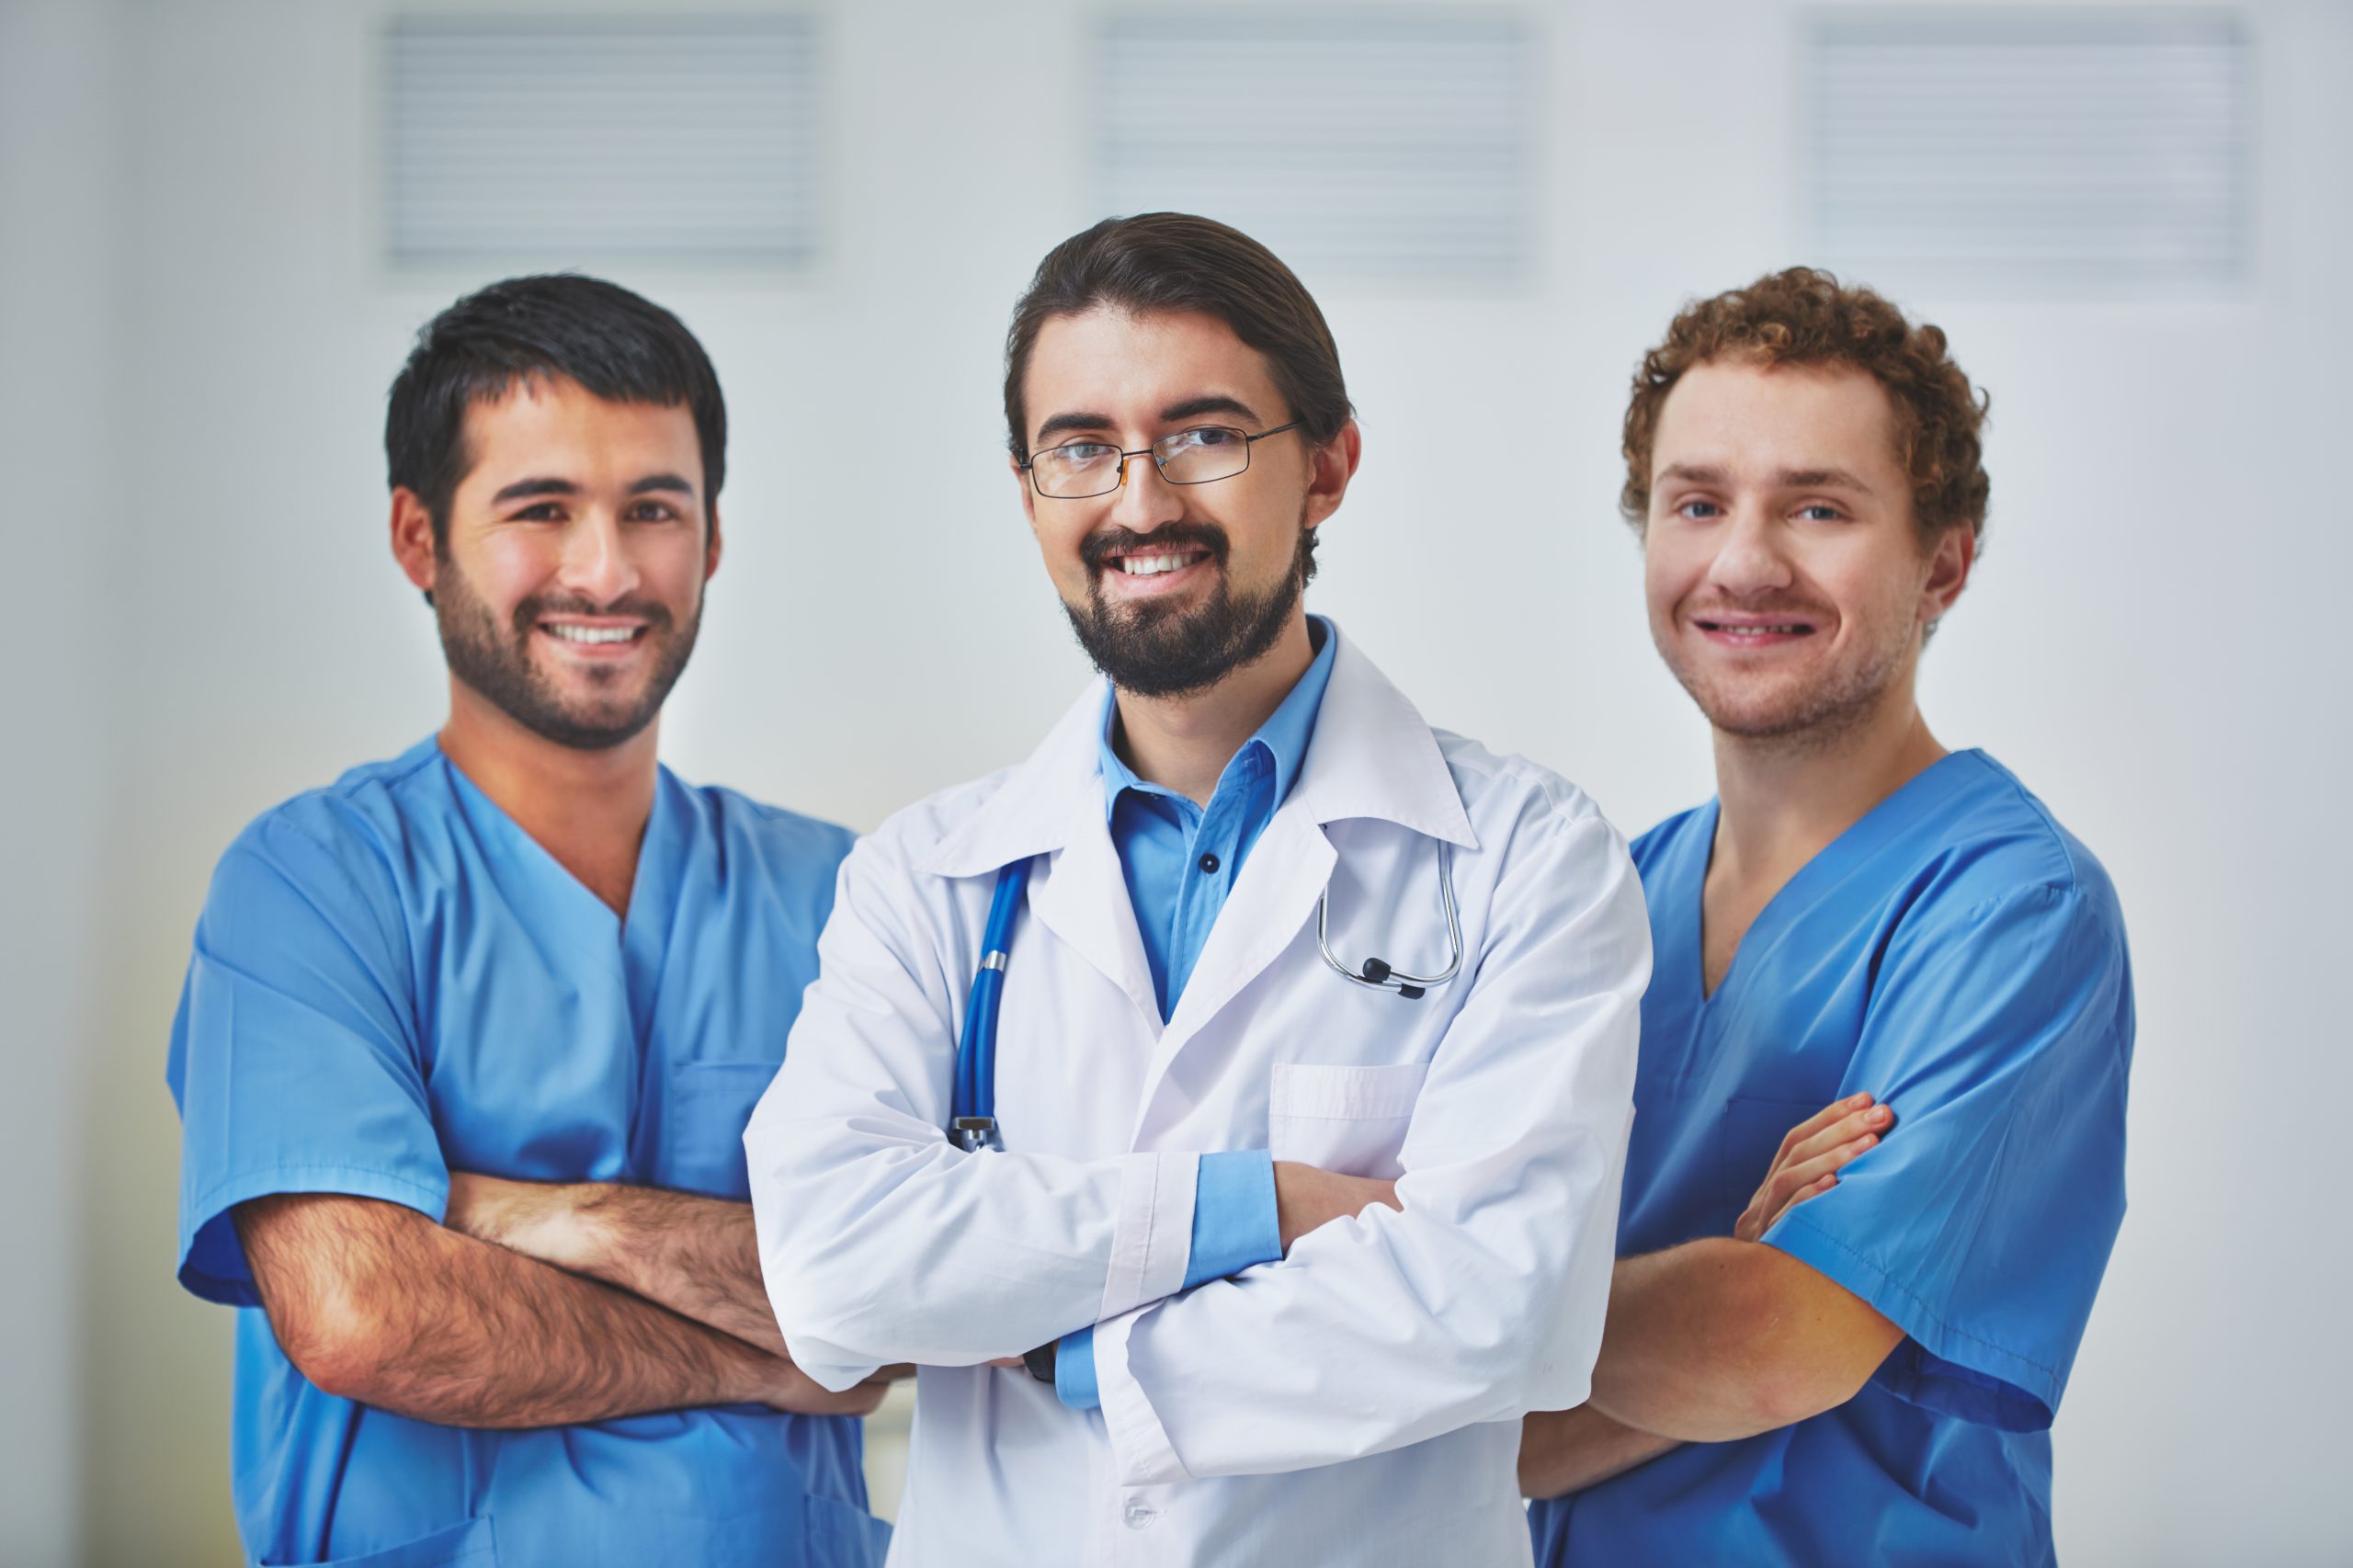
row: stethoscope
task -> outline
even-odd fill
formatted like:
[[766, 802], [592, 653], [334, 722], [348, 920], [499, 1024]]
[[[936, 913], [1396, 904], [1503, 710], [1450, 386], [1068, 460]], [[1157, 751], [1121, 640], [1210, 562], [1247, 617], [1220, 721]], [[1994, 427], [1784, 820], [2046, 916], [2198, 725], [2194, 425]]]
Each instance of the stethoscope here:
[[[1033, 859], [1026, 858], [999, 870], [983, 934], [983, 952], [972, 986], [958, 1047], [949, 1141], [968, 1152], [1001, 1147], [994, 1114], [997, 1023], [1010, 956], [1013, 929], [1025, 897]], [[1367, 988], [1392, 991], [1407, 1001], [1422, 998], [1430, 988], [1448, 983], [1459, 974], [1464, 953], [1449, 846], [1438, 846], [1439, 883], [1449, 946], [1449, 962], [1437, 975], [1422, 976], [1397, 970], [1379, 957], [1370, 957], [1353, 971], [1335, 956], [1328, 944], [1329, 884], [1320, 896], [1315, 927], [1323, 961], [1346, 980]]]

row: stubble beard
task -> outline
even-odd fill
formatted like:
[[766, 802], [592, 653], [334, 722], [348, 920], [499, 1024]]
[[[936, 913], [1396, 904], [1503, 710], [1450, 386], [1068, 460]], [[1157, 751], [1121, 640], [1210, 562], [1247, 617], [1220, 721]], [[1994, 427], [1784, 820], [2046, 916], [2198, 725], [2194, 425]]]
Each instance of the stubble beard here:
[[[653, 722], [690, 658], [699, 634], [700, 604], [683, 629], [674, 632], [668, 609], [651, 601], [625, 600], [607, 608], [537, 595], [518, 603], [508, 626], [504, 626], [449, 557], [441, 555], [432, 597], [445, 661], [454, 676], [525, 728], [554, 744], [576, 750], [607, 750], [633, 739]], [[530, 642], [537, 621], [552, 613], [629, 613], [647, 621], [646, 636], [660, 642], [653, 667], [634, 699], [620, 691], [583, 700], [570, 699], [531, 662]], [[620, 671], [591, 672], [591, 678], [601, 683], [618, 680]]]

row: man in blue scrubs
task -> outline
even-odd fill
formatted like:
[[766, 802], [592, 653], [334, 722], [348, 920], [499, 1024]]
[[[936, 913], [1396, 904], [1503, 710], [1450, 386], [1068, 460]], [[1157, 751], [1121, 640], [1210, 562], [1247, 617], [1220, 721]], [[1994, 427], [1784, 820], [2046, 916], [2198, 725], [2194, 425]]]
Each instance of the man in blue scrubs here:
[[1643, 534], [1650, 620], [1661, 653], [1713, 727], [1718, 798], [1655, 827], [1636, 844], [1654, 940], [1610, 1312], [1587, 1404], [1527, 1419], [1521, 1467], [1540, 1563], [2044, 1563], [2052, 1560], [2051, 1426], [2123, 1210], [2124, 1114], [2134, 1014], [2117, 896], [2098, 863], [2006, 768], [1981, 751], [1947, 752], [1914, 699], [1920, 650], [1970, 577], [1988, 496], [1979, 442], [1984, 408], [1935, 327], [1912, 324], [1881, 298], [1802, 268], [1688, 307], [1640, 369], [1625, 426], [1625, 512]]
[[435, 608], [450, 676], [449, 719], [436, 737], [267, 812], [237, 838], [216, 869], [172, 1037], [168, 1078], [185, 1121], [179, 1276], [188, 1290], [239, 1312], [233, 1441], [234, 1499], [248, 1554], [262, 1564], [870, 1564], [887, 1536], [867, 1512], [857, 1418], [880, 1398], [876, 1384], [829, 1394], [790, 1365], [762, 1298], [739, 1136], [795, 1018], [849, 834], [726, 790], [685, 785], [657, 762], [658, 710], [694, 646], [706, 581], [720, 561], [725, 412], [709, 358], [675, 316], [620, 288], [581, 277], [512, 279], [462, 300], [426, 326], [392, 392], [387, 429], [393, 555]]

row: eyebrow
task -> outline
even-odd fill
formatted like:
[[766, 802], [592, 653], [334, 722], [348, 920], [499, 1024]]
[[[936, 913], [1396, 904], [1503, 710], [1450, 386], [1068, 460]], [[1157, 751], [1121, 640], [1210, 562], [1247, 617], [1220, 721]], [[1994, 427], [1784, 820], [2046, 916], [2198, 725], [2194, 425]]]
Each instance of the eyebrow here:
[[[1158, 416], [1161, 423], [1173, 423], [1211, 414], [1231, 415], [1256, 424], [1261, 420], [1248, 405], [1230, 394], [1208, 393], [1178, 401], [1161, 409]], [[1034, 444], [1043, 447], [1052, 437], [1069, 432], [1108, 429], [1116, 423], [1107, 415], [1086, 412], [1060, 413], [1044, 421], [1038, 430]]]
[[[490, 502], [494, 507], [516, 500], [545, 496], [572, 496], [581, 494], [581, 486], [569, 480], [553, 477], [533, 477], [514, 482], [497, 491]], [[633, 496], [660, 492], [673, 492], [692, 499], [694, 488], [683, 476], [667, 472], [642, 477], [629, 487], [628, 494]]]
[[[1850, 472], [1834, 467], [1814, 468], [1781, 471], [1773, 476], [1774, 487], [1783, 489], [1842, 488], [1874, 494], [1873, 487]], [[1715, 466], [1697, 464], [1672, 464], [1659, 472], [1658, 481], [1678, 480], [1699, 484], [1722, 486], [1731, 483], [1727, 472]]]

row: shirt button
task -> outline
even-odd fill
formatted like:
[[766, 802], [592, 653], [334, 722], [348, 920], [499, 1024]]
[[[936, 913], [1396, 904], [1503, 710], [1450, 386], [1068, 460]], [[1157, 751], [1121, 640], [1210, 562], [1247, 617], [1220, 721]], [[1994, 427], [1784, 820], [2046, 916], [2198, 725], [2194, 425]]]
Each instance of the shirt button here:
[[1143, 1504], [1131, 1502], [1125, 1506], [1124, 1519], [1129, 1528], [1141, 1530], [1149, 1527], [1156, 1521], [1158, 1515], [1156, 1511]]
[[1220, 869], [1221, 861], [1214, 853], [1204, 853], [1200, 858], [1198, 864], [1200, 870], [1205, 874], [1215, 875]]

